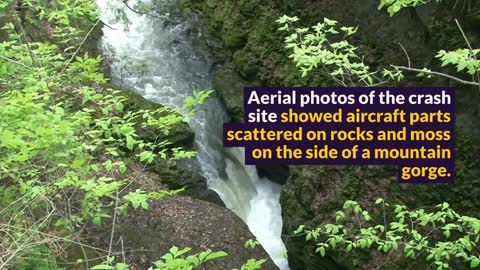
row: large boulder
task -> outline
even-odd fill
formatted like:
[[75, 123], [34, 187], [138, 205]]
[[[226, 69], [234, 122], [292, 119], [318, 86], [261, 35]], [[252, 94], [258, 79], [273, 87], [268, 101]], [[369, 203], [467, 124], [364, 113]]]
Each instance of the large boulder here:
[[182, 167], [174, 161], [158, 159], [147, 167], [148, 170], [156, 174], [161, 182], [169, 187], [169, 189], [178, 189], [185, 188], [185, 190], [182, 194], [190, 196], [194, 198], [215, 203], [220, 206], [224, 206], [224, 203], [216, 192], [208, 188], [207, 179], [194, 170], [190, 170]]
[[243, 122], [244, 114], [244, 108], [243, 89], [247, 84], [238, 74], [231, 65], [220, 65], [215, 68], [214, 88], [218, 92], [220, 100], [224, 104], [228, 114], [231, 118], [233, 122]]
[[[253, 249], [245, 249], [244, 244], [247, 240], [256, 238], [249, 231], [247, 226], [231, 211], [212, 203], [181, 196], [164, 197], [156, 202], [151, 202], [148, 210], [139, 210], [125, 218], [118, 218], [114, 227], [113, 252], [120, 254], [124, 254], [127, 262], [131, 263], [135, 269], [146, 269], [166, 253], [173, 245], [180, 248], [193, 247], [192, 254], [210, 249], [217, 251], [226, 251], [230, 256], [205, 264], [201, 269], [240, 269], [241, 265], [251, 258], [262, 259], [267, 259], [269, 255], [260, 247]], [[110, 230], [106, 230], [112, 225], [107, 224], [97, 240], [103, 247], [108, 247], [110, 240]], [[262, 269], [277, 269], [275, 265], [269, 260]]]
[[[268, 254], [260, 247], [253, 249], [247, 249], [243, 246], [247, 240], [256, 238], [249, 231], [245, 223], [230, 210], [217, 204], [185, 196], [187, 194], [183, 192], [177, 195], [149, 201], [148, 209], [137, 209], [129, 208], [127, 216], [117, 216], [113, 228], [112, 253], [118, 258], [125, 257], [126, 262], [132, 265], [132, 269], [148, 269], [154, 262], [158, 260], [174, 246], [181, 248], [190, 247], [194, 249], [189, 255], [209, 249], [228, 252], [229, 256], [223, 259], [207, 264], [208, 269], [239, 269], [249, 258], [268, 259]], [[137, 163], [130, 163], [127, 172], [121, 176], [133, 180], [124, 192], [134, 191], [140, 188], [146, 192], [158, 192], [170, 188], [157, 173], [146, 171], [143, 164]], [[112, 218], [104, 219], [102, 225], [87, 225], [84, 231], [85, 243], [105, 251], [109, 249], [112, 230]], [[90, 266], [101, 262], [95, 258], [103, 252], [96, 255], [88, 250], [87, 256], [92, 260]], [[73, 250], [70, 257], [74, 259], [85, 256], [78, 250]], [[262, 269], [277, 269], [273, 263], [269, 260]], [[84, 269], [85, 264], [79, 263], [75, 269]], [[113, 170], [114, 175], [120, 175], [119, 171]], [[110, 216], [114, 215], [113, 211], [109, 211]]]

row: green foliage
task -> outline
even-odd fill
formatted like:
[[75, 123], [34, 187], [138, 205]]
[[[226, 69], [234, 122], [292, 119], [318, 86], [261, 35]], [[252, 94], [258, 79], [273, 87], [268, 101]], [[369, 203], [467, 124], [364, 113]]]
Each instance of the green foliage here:
[[469, 49], [458, 49], [455, 51], [450, 51], [440, 50], [436, 56], [436, 58], [440, 59], [442, 63], [442, 67], [450, 64], [455, 66], [458, 72], [464, 71], [469, 74], [473, 75], [477, 74], [480, 70], [480, 60], [477, 60], [477, 56], [480, 51], [480, 49], [471, 50]]
[[[220, 251], [213, 251], [209, 249], [205, 251], [187, 256], [186, 255], [193, 249], [188, 247], [180, 250], [177, 246], [173, 246], [168, 253], [161, 257], [159, 261], [154, 262], [154, 266], [150, 267], [149, 270], [186, 270], [197, 269], [207, 262], [223, 258], [229, 255], [226, 252]], [[128, 270], [130, 269], [129, 265], [122, 263], [115, 263], [115, 257], [108, 257], [107, 261], [101, 264], [92, 267], [91, 270]], [[265, 259], [258, 260], [251, 258], [245, 264], [241, 266], [241, 270], [259, 270], [266, 261]]]
[[306, 241], [315, 241], [317, 247], [315, 252], [325, 257], [328, 251], [343, 251], [347, 253], [363, 249], [375, 249], [379, 252], [391, 254], [402, 252], [405, 257], [414, 260], [422, 259], [435, 266], [439, 270], [452, 268], [454, 264], [463, 263], [473, 268], [477, 267], [480, 263], [480, 255], [477, 249], [480, 239], [480, 220], [473, 217], [460, 215], [450, 208], [448, 203], [438, 204], [432, 212], [422, 208], [411, 210], [403, 205], [390, 205], [380, 198], [374, 203], [384, 209], [377, 219], [373, 219], [370, 213], [362, 208], [358, 202], [349, 200], [344, 203], [343, 210], [337, 212], [335, 217], [336, 223], [325, 224], [318, 228], [308, 229], [302, 225], [296, 230], [295, 234], [304, 234]]
[[107, 259], [104, 263], [96, 265], [91, 268], [93, 270], [129, 270], [130, 268], [127, 264], [123, 263], [114, 263], [115, 257], [111, 256], [113, 257], [107, 257]]
[[222, 251], [214, 252], [210, 249], [206, 251], [196, 254], [191, 255], [183, 259], [183, 255], [191, 251], [191, 248], [185, 248], [180, 250], [176, 247], [170, 248], [170, 253], [168, 253], [162, 257], [162, 259], [154, 263], [155, 267], [151, 270], [166, 270], [187, 269], [192, 269], [199, 266], [204, 263], [208, 261], [220, 258], [227, 256], [228, 254]]
[[[432, 1], [433, 0], [380, 0], [380, 4], [378, 8], [379, 10], [383, 8], [387, 8], [387, 12], [388, 12], [390, 16], [392, 16], [398, 13], [402, 8], [409, 7], [415, 7], [419, 5], [425, 4]], [[442, 0], [435, 0], [436, 2], [440, 2]]]
[[180, 192], [184, 191], [185, 187], [181, 189], [177, 190], [171, 190], [156, 192], [151, 192], [147, 193], [144, 191], [140, 189], [138, 189], [134, 192], [130, 192], [127, 194], [123, 196], [123, 199], [131, 203], [134, 208], [136, 209], [140, 207], [144, 209], [148, 209], [148, 200], [154, 199], [157, 200], [165, 196], [178, 194]]
[[[319, 23], [314, 27], [297, 28], [293, 26], [299, 21], [298, 17], [283, 16], [276, 21], [280, 26], [279, 31], [285, 32], [289, 35], [285, 39], [285, 47], [293, 52], [288, 56], [300, 70], [304, 77], [313, 70], [319, 69], [324, 73], [328, 74], [335, 83], [342, 86], [374, 86], [401, 82], [405, 78], [402, 71], [416, 72], [418, 76], [425, 76], [429, 77], [436, 76], [445, 77], [467, 85], [480, 86], [480, 61], [477, 57], [480, 49], [473, 49], [457, 20], [456, 23], [463, 36], [468, 47], [451, 51], [439, 50], [436, 56], [441, 62], [442, 66], [451, 65], [455, 66], [457, 72], [465, 73], [472, 76], [472, 80], [468, 81], [440, 72], [435, 72], [425, 67], [421, 69], [392, 65], [388, 68], [381, 68], [374, 70], [363, 62], [363, 57], [357, 53], [357, 48], [348, 41], [348, 37], [356, 33], [358, 28], [337, 26], [338, 22], [327, 18], [323, 18], [323, 23]], [[415, 5], [424, 1], [384, 0], [380, 6], [389, 5], [394, 10], [401, 6]]]
[[[17, 1], [2, 2], [0, 9], [9, 19], [3, 28], [8, 34], [9, 40], [0, 43], [0, 145], [0, 212], [0, 248], [2, 252], [0, 259], [0, 268], [8, 266], [15, 262], [17, 256], [33, 252], [53, 240], [48, 233], [59, 227], [72, 232], [89, 221], [101, 225], [115, 210], [120, 214], [126, 214], [129, 206], [148, 209], [148, 201], [177, 193], [183, 190], [148, 192], [138, 189], [131, 192], [128, 187], [132, 181], [128, 163], [137, 162], [151, 163], [156, 158], [176, 160], [193, 157], [195, 153], [171, 146], [170, 141], [146, 142], [138, 136], [138, 128], [155, 127], [165, 134], [175, 125], [190, 118], [195, 111], [193, 107], [204, 102], [212, 91], [199, 91], [185, 101], [185, 105], [178, 110], [166, 109], [132, 111], [125, 108], [125, 99], [119, 91], [106, 87], [107, 80], [99, 69], [102, 57], [78, 56], [79, 48], [66, 50], [56, 45], [85, 38], [70, 23], [81, 17], [87, 21], [96, 20], [96, 7], [93, 1], [30, 1], [21, 2], [22, 8], [16, 9]], [[28, 41], [22, 26], [27, 23], [49, 26], [56, 38], [61, 39], [55, 44]]]
[[[187, 256], [186, 258], [185, 255], [193, 249], [188, 247], [180, 250], [178, 247], [175, 246], [170, 249], [170, 252], [162, 256], [161, 260], [155, 262], [153, 266], [148, 269], [151, 270], [190, 270], [203, 264], [209, 261], [221, 258], [229, 255], [222, 251], [215, 252], [209, 249], [203, 252]], [[130, 269], [129, 266], [123, 263], [114, 263], [115, 257], [109, 257], [107, 261], [101, 264], [92, 267], [93, 270], [126, 270]]]
[[[452, 51], [440, 50], [435, 57], [441, 61], [441, 66], [451, 65], [455, 66], [457, 72], [463, 72], [473, 76], [471, 81], [466, 81], [438, 72], [432, 72], [429, 68], [425, 67], [422, 69], [416, 69], [409, 67], [400, 67], [392, 66], [398, 69], [400, 69], [417, 72], [419, 76], [425, 76], [432, 77], [433, 75], [447, 77], [455, 80], [464, 84], [475, 85], [480, 85], [480, 62], [477, 57], [480, 51], [480, 49], [473, 49], [459, 22], [455, 18], [456, 25], [459, 31], [463, 36], [465, 42], [468, 48], [460, 48]], [[409, 7], [413, 7], [431, 2], [430, 0], [381, 0], [380, 2], [379, 9], [386, 7], [390, 16], [397, 14], [402, 8]], [[451, 25], [445, 25], [441, 28], [451, 28]], [[448, 39], [448, 43], [452, 43], [452, 40]], [[436, 0], [437, 3], [442, 0]]]
[[[337, 27], [338, 22], [324, 17], [323, 23], [318, 23], [315, 27], [295, 28], [293, 25], [299, 21], [298, 17], [292, 17], [284, 16], [275, 21], [282, 26], [278, 30], [283, 31], [290, 35], [285, 38], [285, 47], [293, 52], [289, 56], [300, 70], [304, 78], [310, 72], [315, 69], [320, 69], [329, 75], [337, 83], [344, 86], [348, 86], [361, 85], [365, 86], [376, 85], [385, 83], [385, 78], [394, 81], [399, 81], [403, 79], [403, 75], [398, 69], [388, 70], [384, 69], [382, 72], [372, 71], [370, 67], [364, 63], [362, 57], [356, 54], [358, 48], [352, 45], [347, 39], [350, 36], [355, 34], [358, 28], [348, 27]], [[338, 39], [338, 35], [342, 36]]]
[[246, 241], [244, 245], [246, 247], [244, 248], [250, 249], [254, 249], [261, 244], [256, 240], [250, 239]]
[[15, 262], [15, 269], [20, 270], [28, 270], [32, 269], [41, 270], [53, 270], [62, 269], [58, 265], [55, 257], [47, 246], [41, 245], [36, 247], [30, 252], [23, 254], [19, 254], [19, 258]]
[[257, 270], [261, 269], [261, 266], [267, 261], [264, 259], [257, 260], [252, 258], [253, 259], [249, 259], [243, 266], [242, 264], [241, 270]]

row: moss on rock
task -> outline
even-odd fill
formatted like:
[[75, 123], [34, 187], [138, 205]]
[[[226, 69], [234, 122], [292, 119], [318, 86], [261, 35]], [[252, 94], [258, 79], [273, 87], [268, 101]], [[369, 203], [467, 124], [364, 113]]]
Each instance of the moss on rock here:
[[229, 20], [223, 23], [222, 31], [223, 35], [223, 42], [225, 47], [228, 48], [232, 49], [239, 48], [243, 46], [245, 42], [246, 34], [242, 31], [236, 31], [240, 26], [237, 22]]
[[[179, 147], [191, 148], [193, 145], [194, 137], [194, 133], [187, 123], [183, 122], [177, 124], [172, 127], [168, 134], [163, 133], [159, 128], [151, 126], [147, 127], [142, 127], [139, 121], [136, 127], [140, 138], [148, 142], [160, 142], [166, 140], [170, 141], [174, 146]], [[136, 111], [144, 109], [155, 110], [163, 107], [163, 105], [148, 100], [136, 92], [129, 90], [125, 90], [120, 94], [127, 98], [125, 105], [130, 110]], [[160, 117], [163, 115], [157, 115]]]
[[218, 205], [224, 206], [223, 202], [216, 192], [208, 189], [208, 184], [206, 179], [196, 171], [182, 168], [176, 162], [162, 159], [158, 159], [146, 168], [157, 175], [161, 183], [167, 185], [169, 189], [178, 189], [185, 188], [185, 191], [181, 194], [205, 201], [213, 202]]
[[[217, 69], [215, 86], [234, 121], [241, 121], [243, 117], [243, 87], [251, 84], [274, 86], [333, 86], [328, 78], [318, 72], [302, 79], [297, 69], [288, 58], [288, 51], [284, 48], [283, 37], [277, 30], [276, 20], [280, 15], [299, 16], [304, 26], [314, 25], [325, 17], [337, 20], [344, 26], [359, 26], [359, 32], [352, 41], [363, 55], [366, 62], [374, 68], [394, 64], [404, 64], [406, 60], [399, 42], [408, 53], [412, 65], [422, 67], [437, 62], [432, 60], [436, 50], [443, 48], [450, 49], [464, 46], [464, 42], [456, 29], [453, 19], [460, 12], [458, 6], [451, 16], [455, 1], [445, 1], [438, 5], [431, 4], [420, 9], [405, 9], [391, 19], [385, 11], [377, 12], [378, 0], [357, 1], [337, 0], [318, 1], [308, 0], [281, 1], [233, 0], [186, 0], [185, 4], [202, 14], [215, 50], [224, 63]], [[317, 226], [329, 219], [342, 205], [344, 200], [353, 199], [366, 204], [380, 197], [396, 202], [400, 199], [411, 207], [434, 205], [446, 200], [455, 209], [462, 213], [478, 216], [479, 202], [475, 198], [480, 192], [478, 185], [479, 167], [479, 129], [476, 123], [480, 113], [478, 109], [478, 96], [474, 96], [475, 89], [461, 87], [457, 96], [457, 121], [457, 130], [457, 185], [398, 185], [395, 167], [325, 166], [292, 166], [281, 196], [281, 202], [283, 210], [284, 233], [288, 235], [300, 225]], [[336, 254], [326, 259], [314, 254], [315, 247], [298, 238], [286, 239], [291, 269], [370, 269], [376, 262], [370, 260], [367, 252], [355, 257]], [[473, 14], [461, 22], [472, 40], [478, 41], [478, 16]], [[409, 78], [408, 85], [449, 85], [448, 81], [438, 79], [432, 80], [420, 80], [413, 75]], [[231, 39], [232, 34], [245, 37], [242, 46], [225, 46], [225, 39]]]
[[233, 62], [235, 63], [236, 70], [238, 70], [243, 77], [249, 79], [254, 79], [259, 70], [259, 62], [257, 57], [251, 52], [244, 50], [239, 50], [234, 54], [233, 58]]
[[234, 70], [232, 66], [228, 65], [224, 65], [220, 66], [217, 66], [215, 72], [214, 87], [219, 94], [220, 99], [226, 108], [228, 113], [234, 122], [239, 122], [243, 121], [243, 95], [240, 95], [245, 84], [242, 78]]

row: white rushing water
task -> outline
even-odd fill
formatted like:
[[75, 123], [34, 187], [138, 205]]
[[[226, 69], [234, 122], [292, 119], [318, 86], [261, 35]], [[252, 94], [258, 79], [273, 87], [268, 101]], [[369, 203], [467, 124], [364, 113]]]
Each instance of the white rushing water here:
[[[177, 12], [175, 0], [155, 0], [156, 11], [148, 15], [137, 14], [118, 1], [97, 0], [102, 21], [107, 25], [103, 27], [103, 35], [102, 45], [106, 59], [112, 71], [113, 84], [135, 90], [146, 98], [171, 107], [181, 106], [183, 100], [195, 90], [203, 90], [212, 88], [212, 75], [211, 68], [213, 64], [201, 34], [197, 27], [198, 21], [195, 15], [182, 16]], [[222, 135], [223, 123], [229, 119], [219, 101], [213, 97], [201, 106], [190, 124], [195, 133], [196, 161], [183, 164], [201, 172], [208, 181], [209, 188], [217, 192], [227, 207], [233, 210], [246, 224], [276, 264], [283, 270], [289, 269], [284, 244], [281, 239], [282, 220], [279, 199], [281, 186], [267, 179], [258, 177], [255, 166], [245, 166], [243, 150], [238, 148], [223, 148]], [[153, 4], [143, 1], [147, 6]]]

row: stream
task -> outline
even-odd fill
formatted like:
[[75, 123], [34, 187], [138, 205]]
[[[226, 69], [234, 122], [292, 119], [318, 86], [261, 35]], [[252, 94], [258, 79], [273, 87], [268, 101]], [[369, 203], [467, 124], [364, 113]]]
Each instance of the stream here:
[[[111, 69], [113, 84], [120, 87], [132, 89], [148, 99], [170, 107], [178, 107], [183, 104], [183, 100], [195, 90], [211, 89], [213, 80], [213, 61], [199, 27], [199, 20], [195, 14], [182, 15], [179, 11], [175, 0], [156, 0], [155, 7], [148, 1], [144, 1], [147, 9], [157, 11], [147, 15], [139, 13], [130, 0], [128, 7], [118, 1], [97, 0], [101, 20], [106, 24], [103, 28], [102, 48], [105, 58]], [[232, 210], [244, 221], [260, 243], [281, 270], [289, 270], [284, 243], [281, 239], [282, 226], [281, 207], [279, 201], [281, 186], [265, 178], [259, 178], [255, 166], [245, 166], [243, 148], [224, 148], [222, 138], [223, 123], [228, 122], [229, 118], [218, 99], [211, 97], [201, 106], [189, 124], [195, 133], [195, 148], [197, 155], [195, 159], [190, 161], [182, 161], [181, 165], [200, 172], [207, 180], [209, 188], [216, 191], [227, 207]]]

